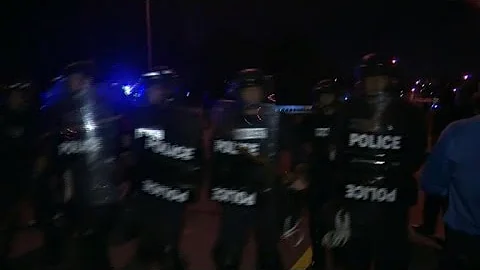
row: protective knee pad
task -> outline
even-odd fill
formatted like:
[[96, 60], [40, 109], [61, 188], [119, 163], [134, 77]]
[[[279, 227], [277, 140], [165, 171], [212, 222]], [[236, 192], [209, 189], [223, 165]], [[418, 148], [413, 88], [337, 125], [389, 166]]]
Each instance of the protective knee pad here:
[[213, 254], [214, 260], [216, 267], [217, 270], [238, 270], [240, 265], [241, 255], [236, 254], [228, 252], [229, 251], [224, 249], [220, 246], [217, 246], [214, 250]]

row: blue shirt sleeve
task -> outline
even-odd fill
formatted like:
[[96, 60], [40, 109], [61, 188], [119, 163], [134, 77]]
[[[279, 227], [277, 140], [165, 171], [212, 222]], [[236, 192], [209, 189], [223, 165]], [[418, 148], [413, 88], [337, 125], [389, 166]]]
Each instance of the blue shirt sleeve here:
[[442, 133], [439, 140], [434, 147], [424, 166], [421, 176], [421, 187], [425, 193], [443, 196], [448, 196], [448, 189], [452, 175], [450, 164], [451, 151], [454, 138], [454, 131], [456, 127], [455, 123], [451, 123]]

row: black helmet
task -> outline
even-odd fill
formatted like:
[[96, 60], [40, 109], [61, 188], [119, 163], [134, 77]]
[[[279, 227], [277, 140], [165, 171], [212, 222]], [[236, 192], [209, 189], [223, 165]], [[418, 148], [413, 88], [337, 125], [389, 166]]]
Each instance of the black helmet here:
[[88, 77], [93, 77], [94, 75], [94, 65], [92, 61], [78, 61], [72, 63], [68, 65], [64, 68], [64, 76], [67, 77], [73, 74], [80, 74], [84, 75]]
[[332, 94], [334, 97], [333, 103], [326, 106], [328, 106], [336, 104], [336, 103], [340, 101], [338, 100], [340, 95], [340, 88], [336, 80], [337, 79], [326, 79], [319, 81], [314, 87], [312, 91], [312, 98], [313, 104], [314, 106], [318, 106], [321, 96], [325, 94]]
[[32, 89], [32, 84], [29, 82], [23, 82], [21, 83], [17, 83], [10, 85], [7, 87], [9, 91], [14, 92], [14, 91], [19, 92], [24, 92], [28, 91]]
[[312, 95], [315, 101], [316, 100], [317, 100], [320, 95], [323, 94], [333, 94], [338, 95], [339, 89], [338, 84], [337, 84], [335, 79], [326, 79], [318, 82], [314, 87], [312, 91]]
[[230, 97], [238, 98], [241, 90], [250, 87], [259, 87], [263, 88], [265, 96], [268, 96], [269, 92], [266, 86], [267, 82], [270, 81], [271, 77], [264, 74], [262, 70], [255, 68], [251, 68], [247, 69], [244, 69], [238, 72], [236, 78], [230, 84], [227, 90], [227, 96], [232, 96]]
[[9, 85], [4, 89], [6, 91], [1, 94], [7, 96], [5, 97], [9, 97], [13, 94], [21, 96], [28, 103], [29, 103], [34, 100], [35, 94], [34, 92], [35, 90], [32, 83], [28, 82], [20, 82], [22, 83], [17, 83]]
[[160, 85], [171, 86], [175, 82], [178, 77], [177, 73], [172, 69], [165, 66], [160, 67], [156, 68], [153, 71], [145, 73], [142, 75], [142, 79], [143, 79], [147, 87], [154, 85]]
[[263, 87], [264, 85], [266, 80], [265, 76], [261, 70], [259, 69], [244, 69], [239, 72], [236, 80], [237, 86], [239, 90], [244, 88], [251, 87], [256, 87], [254, 86]]
[[157, 86], [156, 85], [164, 87], [164, 88], [171, 93], [168, 93], [168, 98], [173, 98], [177, 95], [179, 91], [178, 86], [178, 76], [174, 69], [165, 66], [155, 68], [152, 72], [148, 72], [142, 75], [142, 79], [144, 83], [145, 89], [146, 90], [153, 86]]
[[371, 53], [362, 57], [361, 61], [356, 70], [355, 75], [357, 81], [362, 81], [364, 78], [374, 76], [382, 76], [397, 77], [397, 64], [398, 60], [393, 57], [389, 57], [381, 55], [375, 53]]

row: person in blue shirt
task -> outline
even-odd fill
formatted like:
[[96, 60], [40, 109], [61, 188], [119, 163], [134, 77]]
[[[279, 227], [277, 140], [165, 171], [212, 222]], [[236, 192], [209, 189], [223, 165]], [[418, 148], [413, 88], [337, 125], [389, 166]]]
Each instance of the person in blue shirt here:
[[442, 269], [453, 269], [457, 270], [468, 269], [480, 269], [480, 257], [476, 256], [480, 247], [480, 129], [480, 114], [469, 118], [454, 122], [445, 129], [436, 145], [433, 149], [424, 167], [421, 178], [422, 188], [426, 194], [448, 197], [449, 204], [444, 217], [446, 228], [445, 256], [441, 259], [445, 260], [441, 265]]

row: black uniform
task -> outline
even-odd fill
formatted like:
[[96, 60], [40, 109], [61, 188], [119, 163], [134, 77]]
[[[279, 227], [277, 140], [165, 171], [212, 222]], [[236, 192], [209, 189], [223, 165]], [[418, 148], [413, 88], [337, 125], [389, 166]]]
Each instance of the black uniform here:
[[[73, 92], [66, 90], [56, 103], [45, 110], [45, 118], [43, 124], [47, 129], [43, 137], [46, 145], [52, 146], [43, 153], [50, 154], [51, 172], [46, 179], [46, 185], [52, 188], [52, 196], [56, 199], [50, 204], [56, 204], [62, 208], [51, 208], [52, 221], [45, 223], [46, 229], [46, 245], [49, 256], [62, 256], [68, 236], [67, 223], [78, 235], [77, 265], [83, 269], [110, 269], [108, 254], [108, 235], [119, 197], [117, 186], [120, 179], [118, 164], [119, 153], [121, 149], [122, 117], [116, 112], [117, 108], [101, 95], [102, 90], [98, 87], [91, 87]], [[55, 184], [51, 182], [54, 178]]]
[[194, 200], [201, 182], [202, 142], [202, 117], [201, 110], [190, 108], [173, 103], [152, 104], [139, 108], [134, 119], [133, 152], [136, 162], [135, 168], [134, 201], [137, 224], [140, 232], [140, 241], [137, 254], [140, 262], [145, 264], [158, 263], [165, 265], [170, 265], [171, 269], [184, 269], [179, 252], [179, 242], [183, 227], [183, 216], [186, 204]]
[[[281, 169], [284, 173], [283, 180], [285, 186], [282, 210], [284, 210], [285, 219], [283, 223], [283, 229], [282, 238], [287, 239], [294, 239], [298, 236], [303, 237], [299, 232], [299, 226], [303, 217], [303, 211], [307, 202], [307, 189], [297, 189], [293, 188], [294, 184], [299, 180], [308, 182], [308, 164], [310, 156], [311, 140], [308, 123], [309, 116], [312, 111], [312, 106], [292, 105], [277, 105], [276, 107], [280, 114], [280, 153], [288, 155], [290, 164], [281, 164]], [[299, 242], [294, 240], [295, 244]]]
[[310, 171], [309, 176], [310, 180], [309, 193], [310, 229], [313, 256], [312, 259], [312, 269], [325, 269], [325, 250], [321, 244], [321, 239], [326, 232], [326, 228], [323, 225], [321, 220], [323, 207], [332, 195], [333, 190], [332, 159], [333, 161], [330, 132], [336, 121], [337, 115], [336, 111], [339, 105], [339, 89], [334, 80], [323, 80], [318, 83], [314, 90], [314, 103], [318, 102], [320, 94], [329, 94], [333, 95], [334, 99], [331, 104], [319, 105], [313, 107], [312, 113], [309, 117], [307, 123], [309, 139], [312, 145], [312, 151], [309, 162]]
[[[345, 269], [368, 270], [373, 259], [376, 269], [409, 269], [408, 208], [415, 203], [417, 193], [416, 184], [412, 175], [422, 163], [426, 148], [426, 128], [423, 115], [412, 105], [398, 98], [394, 91], [394, 85], [390, 84], [391, 88], [374, 96], [363, 93], [357, 98], [350, 99], [342, 109], [332, 137], [335, 141], [336, 155], [336, 198], [331, 205], [335, 210], [335, 230], [326, 234], [322, 240], [325, 245], [332, 247], [339, 247], [343, 246]], [[386, 75], [384, 69], [374, 70], [385, 66], [375, 61], [375, 59], [366, 59], [365, 66], [374, 69], [365, 76]]]
[[[4, 264], [10, 250], [10, 246], [13, 239], [14, 229], [17, 224], [18, 214], [19, 209], [15, 209], [22, 196], [31, 191], [32, 168], [34, 157], [36, 134], [34, 116], [35, 111], [31, 104], [24, 104], [14, 110], [8, 100], [11, 97], [7, 97], [7, 102], [0, 107], [0, 153], [3, 158], [1, 165], [2, 178], [0, 181], [0, 227], [0, 268], [7, 267]], [[19, 99], [26, 95], [27, 88], [16, 88], [9, 91], [10, 94], [19, 95]]]
[[[223, 209], [219, 235], [214, 252], [214, 260], [218, 269], [239, 269], [244, 247], [248, 239], [248, 233], [253, 226], [256, 230], [258, 269], [282, 269], [277, 247], [280, 236], [280, 228], [278, 215], [276, 179], [274, 171], [274, 165], [278, 145], [277, 141], [278, 113], [273, 104], [257, 104], [246, 107], [239, 100], [220, 102], [213, 109], [214, 126], [213, 141], [213, 154], [211, 199], [222, 204]], [[256, 70], [248, 70], [241, 73], [239, 89], [250, 86], [261, 86], [262, 75]]]

